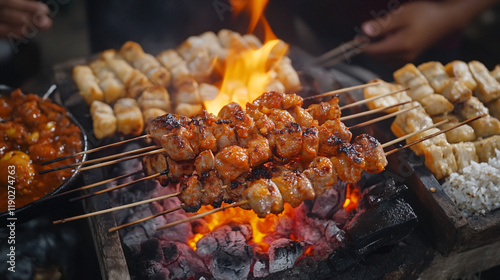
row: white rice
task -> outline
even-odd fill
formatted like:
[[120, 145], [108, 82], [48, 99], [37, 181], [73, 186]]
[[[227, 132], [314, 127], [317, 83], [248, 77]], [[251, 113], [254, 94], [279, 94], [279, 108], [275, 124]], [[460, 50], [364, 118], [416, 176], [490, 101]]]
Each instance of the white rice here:
[[442, 186], [447, 195], [454, 201], [459, 209], [465, 217], [482, 214], [483, 215], [490, 211], [500, 207], [500, 151], [496, 149], [496, 157], [489, 159], [488, 163], [479, 163], [473, 162], [468, 166], [464, 168], [458, 173], [452, 173], [445, 181]]

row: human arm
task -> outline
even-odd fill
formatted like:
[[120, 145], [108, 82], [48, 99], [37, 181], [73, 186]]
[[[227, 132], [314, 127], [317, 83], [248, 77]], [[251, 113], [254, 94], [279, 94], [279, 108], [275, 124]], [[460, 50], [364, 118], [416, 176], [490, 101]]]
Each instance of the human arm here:
[[420, 54], [446, 36], [465, 27], [481, 12], [499, 2], [498, 0], [483, 0], [479, 1], [471, 0], [449, 0], [441, 2], [421, 1], [413, 2], [404, 4], [392, 11], [382, 18], [369, 21], [362, 24], [362, 30], [367, 36], [378, 39], [363, 48], [363, 52], [368, 55], [390, 64], [402, 63], [414, 61]]
[[14, 34], [18, 36], [24, 36], [28, 25], [34, 26], [40, 30], [45, 30], [50, 28], [52, 24], [52, 20], [49, 16], [49, 8], [44, 3], [30, 0], [0, 0], [0, 38]]

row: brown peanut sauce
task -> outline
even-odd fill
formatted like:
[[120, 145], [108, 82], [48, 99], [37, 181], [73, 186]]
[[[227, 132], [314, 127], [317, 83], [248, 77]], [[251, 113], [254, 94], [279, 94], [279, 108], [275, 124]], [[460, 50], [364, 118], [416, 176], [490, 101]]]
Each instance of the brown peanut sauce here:
[[[23, 94], [19, 89], [14, 91], [8, 96], [0, 96], [0, 211], [7, 211], [9, 201], [8, 197], [15, 187], [15, 209], [19, 208], [48, 194], [60, 185], [74, 173], [75, 169], [66, 169], [39, 175], [40, 171], [59, 166], [75, 163], [81, 157], [72, 157], [57, 163], [41, 166], [43, 162], [60, 157], [76, 153], [82, 151], [82, 139], [80, 129], [68, 117], [64, 108], [34, 94]], [[9, 176], [14, 177], [15, 181], [9, 180]]]

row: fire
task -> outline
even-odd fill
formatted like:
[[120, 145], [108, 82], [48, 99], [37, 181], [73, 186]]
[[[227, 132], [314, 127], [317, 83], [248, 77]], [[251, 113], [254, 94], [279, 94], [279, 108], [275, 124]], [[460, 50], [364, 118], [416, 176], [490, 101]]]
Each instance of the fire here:
[[264, 9], [267, 4], [268, 0], [245, 1], [242, 5], [237, 5], [239, 1], [233, 0], [232, 4], [236, 13], [246, 10], [250, 10], [251, 18], [248, 33], [252, 33], [260, 19], [263, 25], [265, 37], [264, 40], [265, 44], [260, 49], [249, 49], [243, 50], [235, 48], [230, 50], [225, 62], [226, 64], [220, 89], [218, 96], [213, 100], [204, 101], [204, 105], [207, 111], [211, 113], [217, 114], [224, 105], [232, 102], [236, 102], [244, 108], [247, 102], [252, 101], [265, 91], [273, 75], [273, 69], [281, 59], [285, 56], [288, 51], [288, 45], [276, 38], [263, 14]]
[[347, 212], [357, 209], [358, 203], [360, 196], [360, 194], [358, 188], [353, 184], [349, 184], [347, 185], [346, 194], [346, 198], [343, 207]]
[[[274, 232], [277, 223], [280, 217], [294, 217], [294, 209], [289, 204], [285, 204], [285, 209], [281, 214], [277, 215], [270, 214], [265, 218], [260, 218], [251, 210], [247, 210], [237, 207], [228, 209], [209, 215], [204, 218], [207, 224], [208, 230], [210, 232], [224, 225], [232, 223], [246, 224], [251, 226], [252, 230], [252, 240], [259, 251], [265, 252], [269, 249], [269, 245], [265, 241], [266, 236]], [[198, 233], [188, 240], [188, 245], [196, 251], [196, 243], [206, 234]], [[213, 206], [204, 206], [196, 213], [202, 213], [213, 209]], [[229, 204], [224, 204], [221, 206], [228, 205]]]
[[[246, 11], [250, 11], [250, 20], [248, 33], [252, 33], [260, 21], [264, 31], [264, 44], [261, 48], [242, 50], [238, 48], [231, 49], [225, 60], [225, 68], [219, 94], [214, 100], [209, 100], [204, 102], [205, 109], [211, 113], [217, 114], [224, 105], [233, 102], [245, 107], [247, 102], [251, 102], [264, 92], [268, 84], [276, 73], [274, 69], [288, 51], [288, 45], [275, 36], [263, 14], [268, 0], [243, 1], [238, 0], [230, 0], [236, 14]], [[279, 215], [269, 215], [263, 219], [259, 218], [252, 210], [245, 210], [238, 207], [225, 210], [205, 217], [209, 232], [227, 224], [234, 223], [247, 224], [252, 227], [252, 240], [257, 249], [264, 252], [268, 250], [270, 245], [266, 243], [266, 236], [274, 232], [275, 227], [280, 217], [294, 217], [294, 210], [289, 204], [285, 204], [285, 210]], [[196, 251], [196, 243], [206, 234], [197, 232], [187, 243]], [[201, 213], [211, 210], [213, 206], [203, 206], [197, 213]]]

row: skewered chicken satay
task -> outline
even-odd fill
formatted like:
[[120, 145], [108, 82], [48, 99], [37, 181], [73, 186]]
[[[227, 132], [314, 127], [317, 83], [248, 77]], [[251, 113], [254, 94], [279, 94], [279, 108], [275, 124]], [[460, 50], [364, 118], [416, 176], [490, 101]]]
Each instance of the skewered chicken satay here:
[[[168, 169], [168, 165], [166, 156], [162, 153], [157, 154], [149, 155], [142, 157], [142, 163], [143, 169], [145, 174], [150, 175], [161, 173]], [[167, 186], [170, 180], [167, 174], [165, 174], [154, 178], [163, 186]]]
[[365, 162], [365, 166], [364, 169], [369, 173], [376, 174], [382, 172], [385, 168], [387, 166], [388, 162], [386, 158], [385, 153], [379, 142], [373, 137], [367, 134], [361, 134], [355, 138], [354, 143], [361, 145], [363, 157]]
[[99, 81], [92, 71], [91, 68], [85, 65], [78, 65], [73, 68], [72, 75], [76, 85], [79, 90], [79, 93], [89, 106], [94, 100], [100, 101], [104, 101], [104, 95], [101, 89], [98, 84]]
[[478, 86], [474, 92], [474, 95], [479, 98], [480, 101], [486, 103], [494, 100], [500, 98], [500, 83], [494, 78], [490, 74], [488, 70], [485, 65], [478, 61], [472, 61], [468, 63], [470, 71], [472, 74], [478, 85]]
[[125, 97], [126, 90], [124, 84], [119, 80], [111, 69], [105, 61], [101, 59], [97, 59], [97, 60], [90, 62], [89, 65], [99, 80], [99, 87], [103, 90], [104, 96], [104, 101], [109, 104], [120, 98]]
[[194, 161], [174, 161], [169, 158], [163, 153], [158, 154], [150, 155], [143, 157], [143, 169], [146, 175], [153, 175], [159, 173], [165, 173], [155, 178], [161, 185], [165, 186], [170, 183], [177, 183], [184, 177], [192, 175], [193, 171], [195, 170]]
[[112, 108], [107, 104], [103, 102], [95, 100], [91, 103], [90, 112], [92, 119], [94, 135], [97, 139], [102, 139], [114, 135], [117, 129], [117, 120], [115, 116]]
[[457, 60], [456, 60], [449, 63], [445, 66], [445, 70], [450, 77], [455, 77], [462, 81], [471, 91], [476, 89], [477, 85], [477, 83], [471, 73], [469, 69], [469, 66], [465, 62]]
[[318, 196], [324, 193], [335, 184], [338, 180], [337, 173], [335, 169], [331, 160], [327, 157], [317, 156], [311, 162], [308, 167], [303, 173], [311, 182], [313, 186], [316, 195]]
[[116, 117], [117, 123], [117, 131], [125, 135], [133, 135], [137, 136], [141, 134], [144, 128], [144, 122], [143, 118], [142, 113], [137, 103], [134, 99], [130, 98], [122, 98], [117, 100], [113, 107], [114, 113]]
[[[364, 88], [363, 90], [364, 98], [367, 99], [392, 92], [404, 89], [401, 85], [399, 85], [388, 83], [380, 79], [375, 79], [370, 81], [370, 83], [381, 83], [379, 85]], [[406, 91], [405, 91], [373, 100], [367, 103], [367, 107], [371, 110], [388, 107], [397, 104], [401, 102], [411, 101], [411, 98], [407, 95]], [[384, 112], [391, 113], [398, 111], [400, 109], [397, 107], [393, 107], [395, 108], [388, 109]]]
[[170, 85], [171, 73], [157, 61], [155, 57], [149, 54], [145, 53], [140, 45], [135, 42], [129, 41], [123, 44], [119, 52], [132, 66], [144, 74], [153, 84], [161, 86], [166, 88]]

